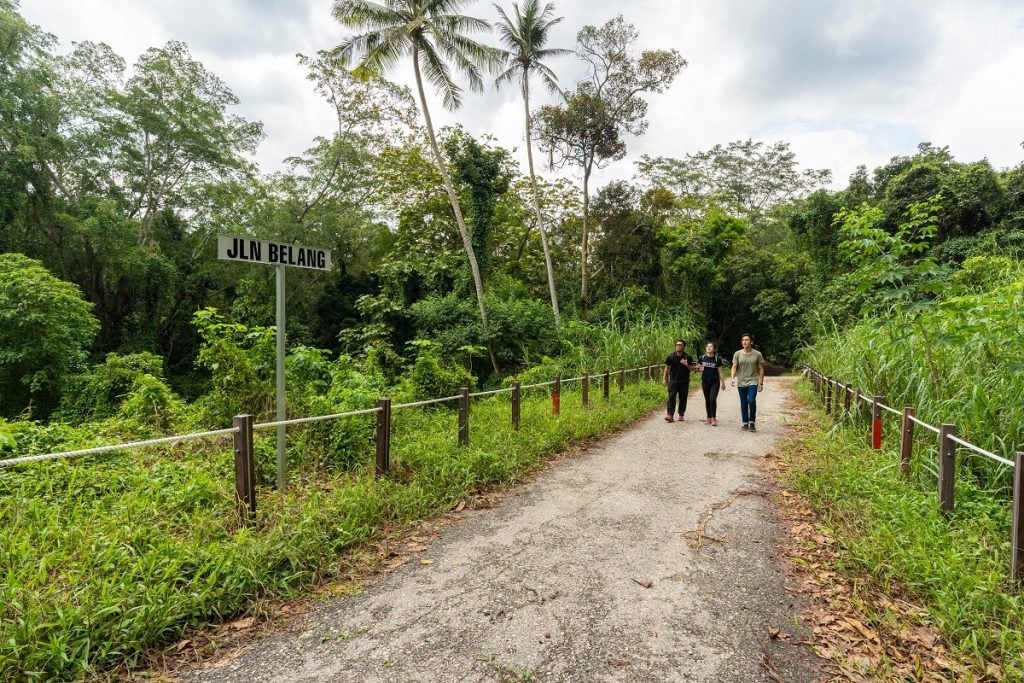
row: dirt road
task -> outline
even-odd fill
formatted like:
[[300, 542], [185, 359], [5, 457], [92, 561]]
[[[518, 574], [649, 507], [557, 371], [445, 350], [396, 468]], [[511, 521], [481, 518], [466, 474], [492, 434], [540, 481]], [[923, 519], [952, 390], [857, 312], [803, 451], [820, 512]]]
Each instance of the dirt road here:
[[[756, 464], [783, 432], [791, 380], [771, 377], [758, 400], [758, 433], [742, 433], [735, 390], [722, 395], [718, 428], [704, 425], [702, 397], [691, 394], [688, 421], [666, 424], [661, 411], [544, 472], [490, 509], [463, 512], [464, 520], [448, 528], [414, 560], [360, 596], [326, 600], [291, 631], [260, 639], [235, 657], [205, 669], [182, 674], [187, 681], [245, 681], [812, 681], [819, 675], [813, 657], [796, 640], [793, 600], [786, 591], [773, 544], [777, 531], [764, 495], [767, 489]], [[770, 638], [769, 629], [781, 629], [781, 638]]]

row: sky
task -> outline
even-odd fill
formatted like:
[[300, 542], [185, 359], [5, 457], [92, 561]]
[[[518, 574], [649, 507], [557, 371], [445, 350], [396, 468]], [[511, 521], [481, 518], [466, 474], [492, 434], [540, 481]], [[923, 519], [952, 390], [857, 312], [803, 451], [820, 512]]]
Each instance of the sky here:
[[[640, 155], [680, 157], [735, 140], [788, 141], [801, 167], [832, 169], [835, 188], [842, 188], [858, 164], [873, 169], [896, 155], [913, 154], [920, 141], [948, 147], [961, 162], [986, 158], [999, 170], [1024, 162], [1024, 0], [556, 0], [556, 15], [565, 18], [552, 32], [549, 46], [573, 48], [577, 31], [585, 24], [599, 25], [620, 13], [639, 30], [638, 50], [676, 48], [689, 64], [666, 93], [649, 96], [649, 129], [643, 137], [629, 138], [626, 158], [594, 174], [591, 187], [633, 176]], [[146, 49], [176, 39], [187, 43], [194, 57], [220, 77], [241, 100], [235, 113], [264, 124], [266, 136], [256, 156], [263, 171], [280, 170], [284, 158], [306, 149], [316, 135], [329, 135], [334, 129], [331, 109], [317, 96], [294, 55], [335, 47], [348, 33], [332, 18], [329, 0], [20, 0], [25, 19], [56, 35], [65, 51], [80, 39], [106, 43], [131, 64]], [[498, 91], [489, 86], [484, 93], [467, 93], [460, 111], [447, 112], [435, 96], [429, 106], [436, 126], [460, 122], [474, 135], [491, 134], [525, 166], [523, 111], [516, 88]], [[550, 62], [565, 88], [583, 75], [582, 64], [572, 55]], [[470, 2], [463, 12], [493, 21], [498, 15], [491, 2]], [[397, 82], [413, 86], [411, 62], [405, 61], [385, 76]], [[535, 104], [551, 101], [537, 84]], [[479, 39], [496, 44], [494, 34]]]

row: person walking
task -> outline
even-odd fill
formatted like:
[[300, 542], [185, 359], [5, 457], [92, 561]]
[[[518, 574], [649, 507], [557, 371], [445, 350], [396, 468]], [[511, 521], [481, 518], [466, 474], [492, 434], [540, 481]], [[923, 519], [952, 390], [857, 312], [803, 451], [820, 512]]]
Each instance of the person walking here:
[[740, 399], [742, 430], [752, 432], [756, 431], [756, 394], [764, 388], [764, 371], [765, 365], [763, 355], [753, 347], [754, 340], [753, 335], [747, 333], [742, 335], [741, 342], [742, 349], [734, 353], [731, 369], [731, 384], [738, 387]]
[[724, 369], [724, 360], [717, 354], [717, 346], [710, 341], [706, 346], [705, 354], [698, 358], [697, 363], [702, 369], [701, 387], [705, 400], [707, 417], [706, 424], [717, 427], [717, 398], [720, 390], [725, 390]]
[[673, 415], [676, 410], [678, 399], [678, 420], [684, 422], [691, 368], [694, 364], [694, 359], [685, 351], [686, 343], [682, 340], [675, 340], [675, 350], [666, 358], [663, 376], [663, 382], [668, 389], [667, 412], [665, 419], [668, 423], [674, 420]]

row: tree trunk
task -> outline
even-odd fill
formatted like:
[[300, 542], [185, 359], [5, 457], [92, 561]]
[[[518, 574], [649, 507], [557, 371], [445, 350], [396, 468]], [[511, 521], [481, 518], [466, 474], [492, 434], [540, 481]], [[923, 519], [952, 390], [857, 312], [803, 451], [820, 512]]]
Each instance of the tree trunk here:
[[[423, 87], [419, 64], [418, 51], [414, 45], [412, 53], [417, 88], [428, 134], [428, 139], [452, 207], [470, 266], [476, 292], [484, 336], [487, 340], [489, 328], [484, 299], [484, 294], [481, 275], [473, 247], [453, 184], [445, 162], [438, 146]], [[487, 344], [494, 372], [501, 373], [489, 338]]]
[[589, 283], [588, 268], [589, 242], [589, 182], [590, 168], [589, 165], [584, 169], [583, 182], [583, 213], [582, 230], [581, 253], [581, 310], [585, 313], [588, 308], [588, 287]]
[[525, 111], [526, 129], [526, 147], [528, 159], [528, 166], [532, 187], [534, 208], [536, 213], [538, 229], [540, 235], [545, 262], [552, 308], [556, 326], [560, 326], [560, 314], [552, 261], [549, 249], [546, 230], [541, 210], [538, 185], [535, 173], [532, 151], [531, 119], [529, 106], [529, 91], [527, 78], [524, 73], [522, 88]]

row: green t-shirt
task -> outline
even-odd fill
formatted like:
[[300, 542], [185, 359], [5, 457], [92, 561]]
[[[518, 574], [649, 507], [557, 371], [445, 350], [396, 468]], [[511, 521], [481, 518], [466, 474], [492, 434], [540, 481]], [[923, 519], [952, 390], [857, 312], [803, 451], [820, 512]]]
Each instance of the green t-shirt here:
[[741, 350], [735, 352], [733, 358], [734, 374], [738, 387], [757, 385], [759, 378], [758, 368], [765, 363], [762, 354], [754, 348], [749, 353], [745, 353]]

